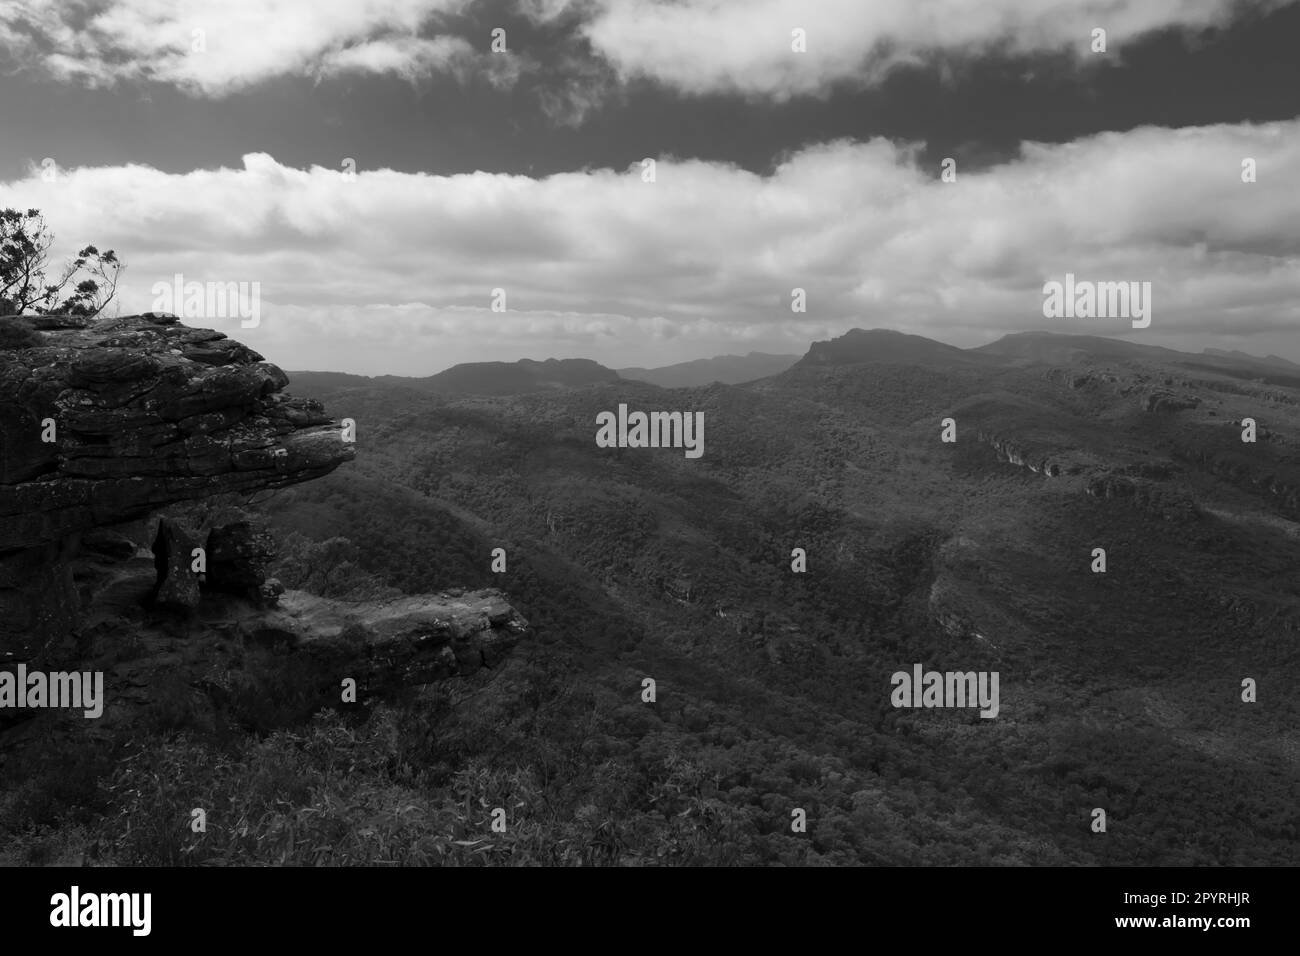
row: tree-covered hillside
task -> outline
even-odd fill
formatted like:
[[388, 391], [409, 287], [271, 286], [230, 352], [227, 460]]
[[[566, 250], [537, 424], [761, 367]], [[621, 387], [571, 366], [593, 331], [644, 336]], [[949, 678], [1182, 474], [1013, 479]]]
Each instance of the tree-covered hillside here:
[[[709, 815], [713, 828], [687, 827], [701, 849], [733, 861], [941, 863], [1271, 863], [1296, 832], [1295, 701], [1287, 694], [1300, 626], [1295, 496], [1299, 487], [1293, 389], [1138, 352], [1045, 363], [1017, 357], [914, 364], [862, 361], [857, 340], [851, 356], [803, 362], [785, 374], [746, 386], [668, 390], [633, 382], [506, 398], [448, 400], [380, 386], [314, 388], [309, 374], [293, 385], [358, 423], [358, 462], [319, 482], [278, 493], [266, 509], [285, 538], [351, 541], [356, 565], [378, 583], [410, 591], [449, 586], [500, 586], [536, 627], [538, 638], [513, 666], [519, 672], [482, 692], [500, 740], [462, 756], [537, 774], [555, 748], [569, 748], [571, 762], [540, 798], [567, 823], [586, 818], [619, 832], [620, 858], [635, 859], [683, 825], [680, 813]], [[970, 710], [894, 709], [889, 676], [916, 663], [941, 671], [998, 671], [1003, 699], [996, 720]], [[618, 407], [704, 412], [706, 454], [694, 461], [676, 449], [596, 448], [595, 415]], [[699, 778], [684, 809], [662, 814], [650, 780], [663, 759]], [[537, 702], [557, 698], [575, 710], [540, 734]], [[1240, 419], [1257, 417], [1262, 439], [1243, 444]], [[472, 725], [474, 709], [449, 713], [446, 728]], [[1095, 807], [1107, 810], [1108, 833], [1091, 832]], [[1258, 703], [1241, 701], [1243, 678], [1258, 683]], [[807, 834], [790, 831], [793, 810], [807, 812]], [[807, 572], [792, 572], [792, 549], [805, 549]], [[505, 548], [506, 571], [492, 572], [492, 549]], [[952, 417], [957, 441], [941, 442], [942, 419]], [[645, 677], [656, 681], [656, 702], [642, 702]], [[1095, 573], [1094, 548], [1106, 550], [1106, 572]]]

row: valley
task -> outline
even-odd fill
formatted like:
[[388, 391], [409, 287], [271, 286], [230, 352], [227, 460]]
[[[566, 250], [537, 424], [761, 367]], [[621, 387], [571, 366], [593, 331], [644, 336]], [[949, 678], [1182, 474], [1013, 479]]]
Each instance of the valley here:
[[[730, 848], [744, 859], [855, 862], [1279, 863], [1267, 841], [1295, 838], [1296, 704], [1288, 680], [1299, 664], [1298, 542], [1289, 531], [1300, 465], [1288, 370], [1085, 337], [1018, 335], [981, 350], [960, 350], [897, 333], [857, 332], [814, 348], [789, 371], [745, 385], [666, 390], [630, 381], [508, 397], [424, 396], [377, 387], [314, 387], [311, 374], [294, 375], [294, 389], [358, 420], [365, 434], [355, 467], [277, 494], [271, 517], [282, 533], [350, 538], [365, 572], [400, 589], [454, 584], [502, 588], [540, 635], [509, 667], [562, 663], [564, 692], [587, 699], [579, 723], [594, 735], [565, 742], [583, 756], [566, 785], [578, 803], [600, 808], [600, 773], [662, 774], [662, 747], [712, 783], [693, 793], [746, 835]], [[589, 422], [616, 406], [690, 408], [710, 420], [709, 453], [697, 462], [595, 447]], [[919, 661], [936, 670], [1001, 672], [1003, 692], [998, 717], [890, 707], [890, 675]], [[790, 806], [810, 807], [811, 844], [780, 833]], [[1088, 812], [1108, 807], [1110, 840], [1089, 831]], [[1261, 423], [1261, 440], [1244, 445], [1239, 421], [1251, 415]], [[512, 556], [507, 574], [489, 572], [490, 547]], [[1259, 681], [1259, 703], [1239, 700], [1242, 677]], [[639, 702], [644, 676], [659, 682], [658, 704]], [[519, 740], [519, 760], [558, 741]], [[958, 441], [940, 442], [940, 420], [956, 420]], [[806, 573], [791, 571], [791, 548], [806, 549]], [[1096, 547], [1106, 550], [1106, 572], [1093, 571]], [[968, 846], [972, 831], [995, 836]]]

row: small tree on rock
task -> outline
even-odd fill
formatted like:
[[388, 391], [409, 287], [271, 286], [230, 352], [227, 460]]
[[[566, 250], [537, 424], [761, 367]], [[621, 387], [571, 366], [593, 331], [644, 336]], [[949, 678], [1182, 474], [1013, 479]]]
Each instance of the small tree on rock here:
[[0, 315], [66, 315], [89, 318], [99, 315], [115, 296], [118, 278], [123, 267], [112, 249], [101, 253], [94, 245], [87, 245], [67, 264], [55, 281], [48, 281], [49, 251], [54, 241], [43, 216], [35, 209], [22, 210], [0, 208]]

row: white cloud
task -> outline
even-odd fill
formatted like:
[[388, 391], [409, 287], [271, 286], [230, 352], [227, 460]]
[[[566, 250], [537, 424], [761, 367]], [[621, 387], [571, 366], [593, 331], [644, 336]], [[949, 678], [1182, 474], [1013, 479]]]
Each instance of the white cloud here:
[[487, 54], [476, 54], [464, 39], [423, 36], [440, 15], [459, 12], [469, 0], [371, 0], [361, 3], [308, 0], [102, 0], [93, 4], [52, 0], [6, 0], [0, 7], [0, 47], [22, 62], [37, 63], [56, 76], [104, 86], [122, 80], [148, 79], [173, 84], [191, 93], [217, 97], [280, 76], [352, 71], [396, 74], [415, 79], [446, 68], [462, 73], [475, 64], [500, 70]]
[[[541, 90], [544, 111], [562, 123], [577, 124], [620, 79], [647, 78], [687, 93], [733, 92], [782, 100], [795, 95], [824, 93], [837, 83], [873, 84], [899, 64], [916, 62], [934, 51], [981, 53], [993, 48], [1022, 53], [1073, 51], [1085, 62], [1114, 62], [1135, 39], [1164, 28], [1199, 30], [1224, 24], [1244, 9], [1270, 10], [1295, 0], [815, 0], [515, 0], [515, 11], [538, 23], [568, 22], [590, 46], [595, 59], [564, 55], [553, 65], [559, 87]], [[367, 0], [361, 3], [290, 0], [5, 0], [0, 5], [0, 48], [21, 62], [39, 64], [56, 76], [102, 85], [134, 78], [170, 83], [197, 95], [222, 96], [276, 77], [350, 71], [393, 73], [414, 80], [441, 72], [482, 75], [502, 89], [546, 59], [538, 53], [505, 57], [474, 51], [464, 39], [428, 35], [441, 16], [470, 10], [474, 0]], [[1109, 53], [1104, 59], [1088, 52], [1093, 27], [1107, 30]], [[806, 30], [807, 53], [792, 52], [791, 31]], [[206, 52], [194, 52], [195, 30], [201, 30]]]
[[[582, 355], [615, 365], [668, 363], [726, 351], [795, 351], [854, 326], [899, 328], [962, 344], [977, 344], [1004, 332], [1036, 328], [1138, 337], [1155, 345], [1226, 344], [1296, 355], [1300, 313], [1300, 119], [1278, 123], [1100, 134], [1066, 145], [1025, 145], [1021, 159], [941, 183], [937, 169], [919, 168], [914, 144], [833, 142], [803, 150], [765, 177], [719, 163], [659, 161], [656, 183], [641, 182], [640, 169], [569, 172], [540, 179], [489, 173], [437, 176], [362, 169], [351, 183], [336, 170], [288, 168], [265, 154], [249, 154], [240, 168], [170, 174], [142, 166], [67, 169], [51, 184], [38, 175], [0, 186], [0, 207], [41, 208], [59, 238], [62, 256], [87, 243], [115, 249], [125, 262], [124, 307], [148, 310], [151, 285], [179, 273], [199, 282], [261, 282], [264, 318], [259, 329], [242, 330], [235, 319], [190, 322], [226, 330], [285, 367], [428, 373], [462, 360]], [[1068, 272], [1096, 281], [1151, 281], [1154, 299], [1153, 326], [1139, 334], [1123, 321], [1043, 319], [1041, 285]], [[808, 314], [790, 313], [794, 287], [807, 289]], [[1241, 183], [1242, 157], [1258, 161], [1258, 183]], [[508, 314], [489, 312], [493, 288], [506, 289]]]
[[[977, 52], [996, 47], [1017, 53], [1071, 51], [1088, 58], [1092, 28], [1106, 29], [1109, 55], [1121, 55], [1125, 45], [1146, 33], [1170, 27], [1195, 30], [1223, 24], [1243, 7], [1234, 0], [815, 0], [593, 0], [590, 16], [582, 30], [594, 48], [625, 77], [648, 77], [688, 93], [734, 92], [783, 99], [792, 95], [821, 93], [837, 82], [874, 83], [893, 66], [935, 50]], [[792, 30], [806, 30], [807, 53], [792, 52]], [[538, 16], [558, 15], [570, 5], [553, 2], [538, 5]], [[1280, 7], [1291, 0], [1246, 0], [1256, 9]]]
[[319, 58], [319, 71], [326, 74], [351, 72], [392, 73], [411, 79], [427, 75], [444, 68], [464, 57], [473, 57], [473, 50], [467, 42], [457, 37], [439, 37], [429, 40], [408, 36], [368, 41], [346, 48], [328, 51]]

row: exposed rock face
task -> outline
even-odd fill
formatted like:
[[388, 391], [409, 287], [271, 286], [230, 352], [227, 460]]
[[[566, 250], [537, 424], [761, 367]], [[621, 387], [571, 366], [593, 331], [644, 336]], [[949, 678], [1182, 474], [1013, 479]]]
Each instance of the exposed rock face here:
[[[214, 331], [185, 328], [174, 317], [145, 315], [100, 324], [55, 317], [2, 319], [0, 350], [0, 670], [24, 663], [105, 670], [105, 724], [155, 721], [181, 706], [188, 726], [214, 727], [269, 688], [286, 690], [299, 717], [340, 703], [340, 680], [354, 678], [360, 704], [397, 689], [495, 668], [530, 627], [497, 591], [451, 592], [353, 604], [289, 590], [265, 576], [274, 556], [275, 542], [237, 496], [322, 476], [353, 457], [353, 450], [317, 402], [294, 400], [280, 393], [287, 376], [250, 350]], [[11, 709], [0, 715], [0, 733], [18, 733], [37, 712]], [[280, 665], [288, 668], [288, 684], [274, 684]]]
[[448, 592], [369, 602], [341, 602], [296, 591], [285, 592], [277, 611], [263, 619], [261, 640], [283, 641], [287, 646], [329, 663], [335, 672], [357, 678], [359, 688], [381, 692], [405, 685], [422, 684], [457, 676], [467, 676], [484, 667], [495, 668], [528, 630], [528, 625], [498, 590], [460, 593]]
[[288, 377], [256, 353], [214, 331], [186, 328], [173, 317], [135, 316], [91, 327], [46, 331], [42, 346], [0, 352], [0, 419], [4, 443], [4, 471], [0, 489], [0, 548], [28, 547], [59, 540], [71, 532], [138, 517], [162, 505], [227, 492], [276, 487], [324, 475], [354, 454], [318, 403], [280, 395]]
[[198, 577], [192, 570], [193, 553], [200, 547], [198, 533], [181, 520], [165, 518], [160, 522], [153, 548], [158, 585], [154, 600], [159, 606], [176, 609], [191, 609], [198, 606], [200, 596]]
[[[960, 540], [951, 540], [945, 544], [942, 557], [935, 566], [936, 574], [929, 591], [926, 610], [929, 621], [944, 635], [951, 640], [958, 641], [976, 640], [989, 642], [983, 631], [997, 632], [1006, 630], [998, 624], [1000, 615], [981, 592], [980, 586], [965, 577], [960, 566], [970, 561], [979, 552], [973, 543]], [[952, 567], [949, 562], [955, 562], [959, 567]]]
[[[448, 592], [369, 602], [336, 601], [293, 590], [284, 592], [279, 608], [266, 608], [235, 595], [207, 592], [193, 614], [164, 620], [129, 600], [110, 608], [108, 596], [95, 602], [97, 624], [89, 630], [87, 644], [106, 663], [104, 724], [133, 724], [157, 707], [158, 689], [171, 682], [180, 686], [199, 726], [209, 726], [240, 684], [279, 664], [291, 673], [294, 692], [303, 696], [305, 714], [341, 703], [341, 681], [355, 679], [358, 703], [365, 705], [397, 689], [493, 670], [531, 629], [498, 591]], [[138, 595], [149, 587], [149, 568], [127, 562], [113, 588]], [[127, 656], [117, 653], [125, 632], [129, 634], [137, 651]], [[123, 587], [133, 577], [134, 587]]]
[[[149, 314], [87, 324], [79, 319], [52, 317], [5, 319], [6, 326], [26, 325], [35, 333], [16, 347], [0, 349], [0, 659], [33, 659], [67, 636], [76, 616], [77, 596], [68, 567], [84, 532], [145, 516], [167, 505], [223, 493], [274, 488], [322, 476], [353, 457], [353, 449], [317, 402], [285, 396], [286, 375], [255, 352], [215, 331], [185, 327], [174, 316]], [[182, 574], [158, 597], [185, 607], [198, 598]], [[167, 563], [189, 558], [175, 527], [165, 534]]]
[[[241, 596], [261, 605], [273, 605], [284, 588], [277, 580], [267, 578], [267, 571], [276, 554], [276, 542], [260, 521], [247, 512], [227, 507], [217, 514], [205, 513], [189, 539], [179, 545], [187, 560], [167, 562], [164, 557], [175, 520], [164, 516], [153, 544], [158, 566], [159, 581], [155, 604], [192, 608], [197, 606], [200, 593], [219, 592]], [[174, 588], [193, 596], [192, 600], [176, 601], [169, 594]], [[196, 569], [194, 560], [197, 548], [203, 554], [203, 564]], [[194, 523], [182, 522], [183, 528], [194, 529]]]
[[1120, 475], [1111, 475], [1103, 474], [1090, 478], [1086, 490], [1088, 495], [1102, 499], [1125, 498], [1137, 498], [1146, 487], [1145, 483]]
[[1049, 381], [1065, 384], [1071, 390], [1095, 388], [1112, 388], [1121, 384], [1121, 376], [1114, 371], [1096, 367], [1080, 370], [1074, 366], [1055, 366], [1044, 372], [1044, 377]]
[[1090, 477], [1086, 486], [1086, 493], [1091, 497], [1106, 500], [1121, 499], [1148, 510], [1169, 521], [1188, 521], [1198, 516], [1201, 512], [1194, 500], [1185, 492], [1179, 489], [1162, 488], [1158, 483], [1142, 477], [1135, 477], [1122, 471], [1136, 472], [1135, 467], [1118, 471], [1096, 474]]
[[[141, 600], [153, 586], [152, 561], [141, 553], [130, 559], [103, 564], [112, 571], [101, 579], [84, 622], [83, 644], [88, 658], [105, 671], [106, 707], [97, 727], [132, 726], [156, 713], [167, 686], [183, 697], [191, 726], [213, 729], [238, 689], [266, 672], [281, 668], [291, 675], [293, 693], [301, 698], [303, 718], [321, 708], [341, 705], [341, 681], [355, 679], [358, 703], [365, 705], [396, 690], [489, 671], [501, 665], [515, 644], [531, 632], [527, 623], [496, 590], [411, 596], [387, 601], [351, 602], [326, 599], [298, 591], [285, 591], [278, 607], [270, 608], [240, 596], [205, 590], [192, 614], [156, 614]], [[0, 713], [0, 748], [5, 729], [39, 713], [9, 709]]]
[[[1197, 444], [1182, 442], [1175, 444], [1172, 449], [1173, 458], [1215, 476], [1252, 493], [1268, 496], [1278, 513], [1292, 520], [1300, 520], [1300, 483], [1296, 479], [1300, 472], [1295, 463], [1294, 453], [1280, 455], [1262, 462], [1244, 450], [1253, 447], [1242, 445], [1234, 440], [1225, 444], [1221, 442]], [[1234, 424], [1232, 434], [1238, 434]]]
[[1033, 472], [1049, 477], [1059, 476], [1062, 472], [1061, 464], [1042, 455], [1034, 453], [1015, 441], [981, 429], [977, 435], [978, 439], [993, 448], [999, 459], [1020, 467], [1027, 467]]
[[1190, 396], [1180, 396], [1164, 390], [1156, 390], [1144, 397], [1142, 404], [1143, 410], [1147, 412], [1166, 413], [1172, 413], [1197, 408], [1201, 402], [1198, 398]]

